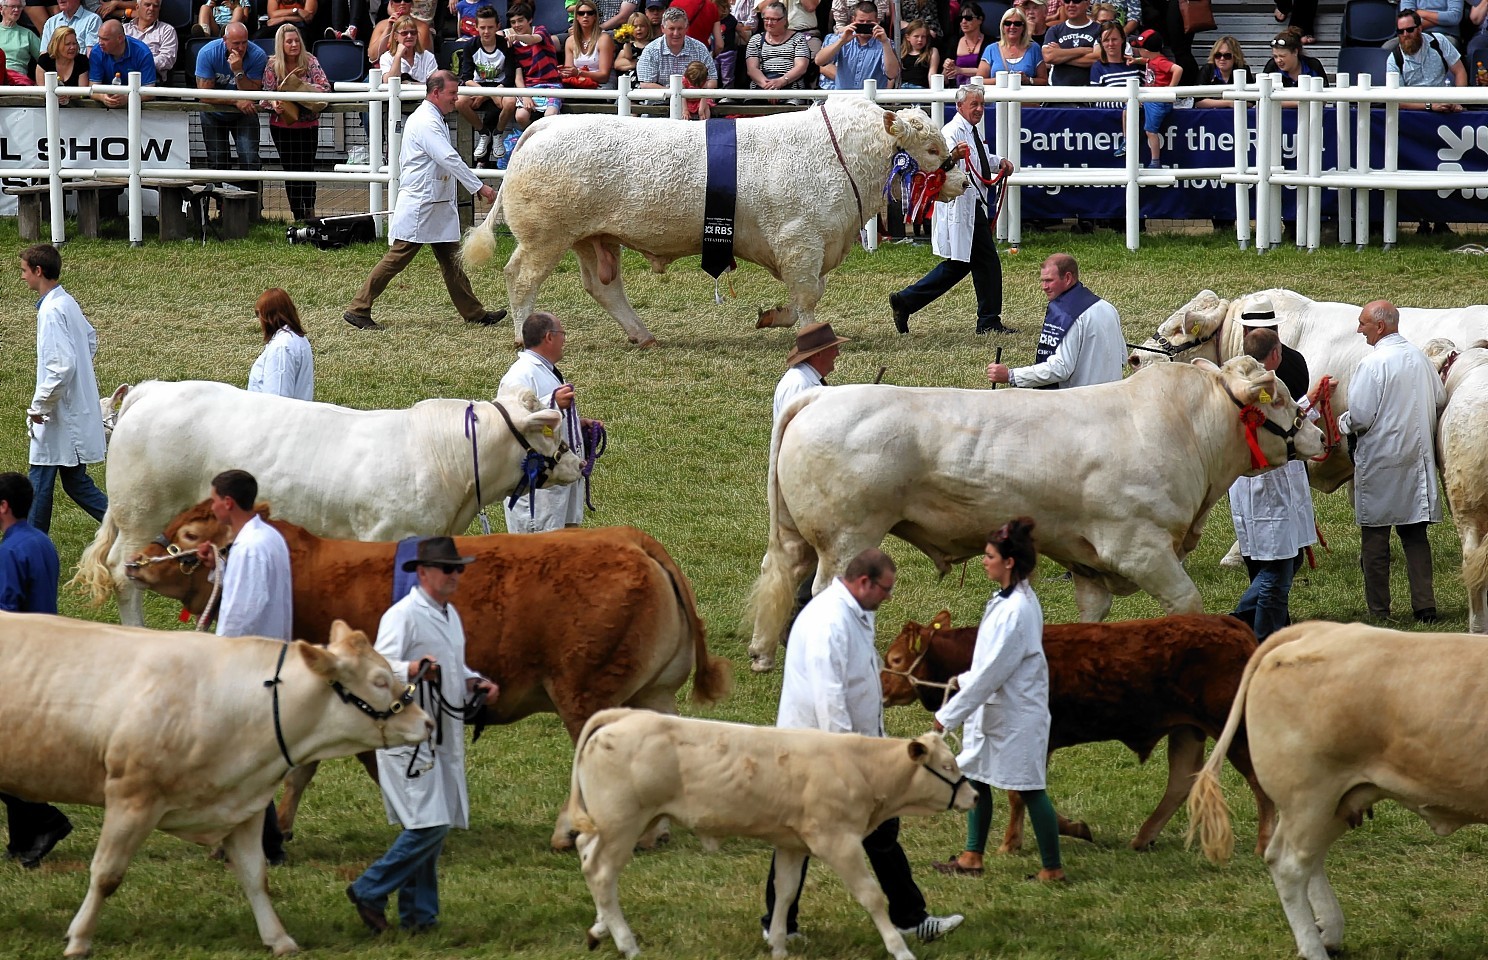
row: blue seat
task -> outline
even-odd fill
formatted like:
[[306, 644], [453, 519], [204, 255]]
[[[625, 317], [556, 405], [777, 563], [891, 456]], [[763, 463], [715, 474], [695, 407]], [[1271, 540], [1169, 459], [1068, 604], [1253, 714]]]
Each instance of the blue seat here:
[[1361, 75], [1369, 75], [1374, 85], [1385, 85], [1386, 67], [1391, 51], [1372, 46], [1348, 46], [1340, 48], [1337, 61], [1337, 74], [1347, 74], [1356, 79]]
[[313, 46], [312, 53], [317, 58], [330, 83], [363, 81], [367, 73], [368, 63], [365, 45], [357, 41], [329, 39], [317, 41]]
[[464, 42], [466, 38], [440, 38], [436, 57], [439, 67], [446, 70], [451, 69], [451, 62], [454, 51]]
[[254, 38], [249, 41], [264, 51], [268, 56], [273, 57], [275, 50], [275, 41], [272, 36], [267, 38]]
[[161, 7], [159, 18], [161, 22], [178, 28], [187, 28], [193, 21], [193, 5], [191, 0], [161, 0]]
[[1393, 0], [1348, 0], [1344, 8], [1341, 24], [1341, 47], [1359, 46], [1378, 47], [1396, 37], [1397, 8]]
[[202, 37], [191, 37], [185, 44], [183, 54], [178, 58], [177, 66], [185, 70], [189, 86], [195, 86], [196, 67], [201, 50], [208, 44], [212, 42], [212, 38]]

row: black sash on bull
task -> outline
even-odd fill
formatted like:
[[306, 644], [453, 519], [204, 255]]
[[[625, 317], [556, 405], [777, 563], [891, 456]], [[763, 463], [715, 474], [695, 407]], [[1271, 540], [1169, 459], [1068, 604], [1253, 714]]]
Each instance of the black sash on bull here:
[[705, 120], [706, 176], [705, 215], [701, 245], [701, 267], [715, 279], [715, 301], [722, 302], [716, 285], [724, 273], [737, 268], [733, 252], [737, 190], [737, 143], [735, 122], [731, 117]]
[[[1078, 282], [1062, 294], [1049, 302], [1036, 348], [1035, 363], [1042, 363], [1050, 359], [1068, 334], [1079, 316], [1095, 305], [1101, 299]], [[1052, 388], [1056, 386], [1052, 384], [1045, 388]]]

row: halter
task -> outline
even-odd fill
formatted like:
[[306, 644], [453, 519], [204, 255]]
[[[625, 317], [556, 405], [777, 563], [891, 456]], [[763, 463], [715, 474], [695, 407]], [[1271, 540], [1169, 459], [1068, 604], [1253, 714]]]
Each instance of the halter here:
[[849, 184], [852, 190], [858, 212], [858, 223], [866, 222], [860, 193], [839, 143], [826, 108], [828, 103], [823, 99], [820, 103], [821, 114], [838, 160], [844, 171], [847, 175]]
[[[411, 683], [404, 689], [403, 693], [394, 699], [388, 710], [378, 710], [361, 698], [347, 689], [338, 681], [331, 681], [330, 686], [343, 702], [351, 704], [380, 724], [403, 710], [414, 698], [415, 688]], [[282, 681], [280, 676], [290, 644], [286, 642], [281, 644], [273, 678], [263, 681], [263, 686], [271, 690], [275, 737], [282, 756], [288, 766], [293, 769], [296, 765], [289, 753], [282, 729], [279, 700], [279, 687]]]
[[1299, 409], [1289, 430], [1277, 425], [1266, 417], [1264, 411], [1254, 404], [1246, 404], [1237, 398], [1226, 382], [1222, 382], [1225, 392], [1240, 410], [1240, 421], [1245, 427], [1247, 444], [1250, 448], [1252, 469], [1258, 469], [1271, 466], [1260, 449], [1255, 428], [1260, 427], [1285, 440], [1288, 461], [1298, 459], [1294, 439], [1304, 421], [1304, 416]]
[[1446, 384], [1451, 369], [1462, 353], [1457, 350], [1453, 350], [1447, 356], [1442, 366], [1439, 371], [1439, 375], [1443, 384]]
[[947, 805], [946, 810], [950, 810], [954, 809], [955, 798], [960, 787], [962, 785], [970, 782], [969, 778], [963, 774], [957, 780], [953, 781], [948, 777], [926, 764], [925, 769], [946, 784], [951, 787], [951, 795]]
[[1219, 324], [1209, 334], [1182, 345], [1176, 345], [1160, 332], [1155, 332], [1151, 340], [1157, 343], [1158, 347], [1152, 347], [1145, 344], [1138, 344], [1126, 343], [1127, 348], [1162, 354], [1171, 359], [1198, 348], [1216, 338], [1223, 324]]
[[[501, 415], [509, 431], [526, 453], [522, 466], [522, 476], [509, 498], [508, 507], [514, 507], [517, 501], [528, 492], [535, 491], [546, 484], [549, 473], [556, 469], [558, 458], [537, 452], [522, 433], [517, 430], [510, 415], [500, 402], [492, 401], [493, 405]], [[467, 416], [473, 416], [473, 401], [467, 409]], [[559, 458], [567, 446], [560, 441]], [[529, 501], [535, 516], [535, 498]], [[479, 475], [477, 469], [476, 482], [479, 491]], [[473, 432], [467, 420], [467, 432]], [[472, 442], [474, 450], [474, 436]]]
[[913, 688], [917, 689], [924, 687], [942, 690], [941, 704], [937, 709], [943, 708], [948, 701], [953, 690], [957, 689], [952, 682], [943, 683], [926, 680], [916, 676], [913, 672], [923, 661], [928, 652], [929, 644], [923, 644], [923, 648], [907, 670], [902, 671], [892, 669], [886, 666], [879, 667], [881, 672], [907, 680]]

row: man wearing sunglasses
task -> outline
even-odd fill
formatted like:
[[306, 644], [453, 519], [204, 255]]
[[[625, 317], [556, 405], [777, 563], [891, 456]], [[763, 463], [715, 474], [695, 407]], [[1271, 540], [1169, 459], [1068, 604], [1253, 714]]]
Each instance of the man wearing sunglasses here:
[[417, 583], [382, 616], [375, 645], [400, 683], [421, 682], [420, 701], [436, 720], [436, 733], [418, 745], [377, 750], [378, 774], [388, 820], [403, 829], [388, 851], [345, 889], [362, 922], [377, 936], [391, 926], [384, 913], [389, 897], [397, 891], [400, 925], [406, 933], [426, 932], [436, 924], [439, 911], [437, 861], [450, 828], [469, 829], [469, 803], [464, 766], [464, 717], [498, 696], [498, 685], [469, 669], [465, 661], [465, 635], [460, 617], [451, 602], [473, 557], [460, 556], [451, 537], [437, 535], [418, 542], [415, 557], [402, 563], [402, 571], [416, 573]]

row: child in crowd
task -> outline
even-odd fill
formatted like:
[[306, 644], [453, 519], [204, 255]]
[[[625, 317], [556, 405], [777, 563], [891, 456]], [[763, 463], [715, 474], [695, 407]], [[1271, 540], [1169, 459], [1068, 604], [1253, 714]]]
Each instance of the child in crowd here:
[[458, 37], [474, 37], [478, 35], [478, 18], [480, 9], [486, 4], [487, 0], [449, 0], [448, 8], [450, 13], [456, 18]]
[[923, 20], [915, 20], [904, 28], [899, 55], [901, 70], [897, 85], [899, 89], [918, 89], [929, 88], [929, 75], [941, 72], [940, 51], [932, 45], [928, 24]]
[[[451, 68], [463, 86], [475, 85], [496, 87], [510, 85], [509, 72], [511, 61], [496, 9], [489, 5], [482, 5], [476, 13], [477, 34], [454, 49], [451, 58]], [[455, 109], [476, 131], [472, 163], [479, 166], [499, 160], [505, 152], [501, 128], [497, 126], [502, 109], [510, 98], [462, 95], [456, 100]]]
[[[525, 2], [512, 4], [508, 11], [508, 27], [504, 33], [511, 55], [516, 60], [516, 86], [537, 89], [561, 89], [561, 74], [556, 47], [545, 26], [532, 24], [533, 7]], [[533, 112], [541, 110], [545, 116], [557, 115], [561, 109], [561, 99], [550, 96], [533, 96], [513, 100], [503, 106], [498, 128], [505, 131], [514, 118], [522, 129], [531, 123]]]
[[[1163, 38], [1157, 31], [1149, 29], [1139, 34], [1137, 40], [1133, 45], [1133, 52], [1144, 67], [1144, 85], [1151, 87], [1171, 87], [1180, 84], [1183, 69], [1163, 54]], [[1149, 101], [1143, 104], [1144, 128], [1150, 151], [1150, 158], [1146, 165], [1150, 169], [1159, 169], [1162, 144], [1162, 134], [1173, 108], [1172, 101], [1160, 102]]]
[[[693, 60], [686, 67], [683, 76], [683, 89], [702, 89], [706, 87], [709, 78], [707, 68], [701, 61]], [[685, 98], [684, 102], [686, 120], [709, 120], [714, 100], [703, 98]]]
[[234, 22], [246, 22], [250, 5], [239, 0], [208, 0], [198, 10], [198, 22], [191, 28], [191, 35], [199, 37], [222, 37], [225, 27]]
[[720, 88], [733, 88], [737, 70], [739, 43], [739, 23], [733, 12], [730, 0], [714, 0], [718, 11], [718, 19], [713, 28], [712, 51], [717, 69]]

